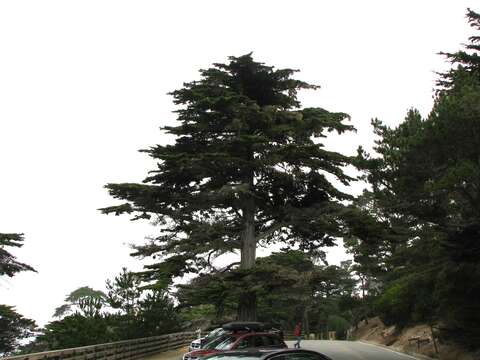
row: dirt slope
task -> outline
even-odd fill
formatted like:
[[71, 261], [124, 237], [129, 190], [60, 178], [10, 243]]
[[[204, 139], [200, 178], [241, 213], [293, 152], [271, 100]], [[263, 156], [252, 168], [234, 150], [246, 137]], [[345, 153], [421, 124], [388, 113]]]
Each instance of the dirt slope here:
[[[436, 354], [432, 339], [430, 327], [426, 325], [419, 325], [403, 329], [402, 331], [398, 331], [395, 326], [386, 327], [378, 317], [368, 319], [368, 322], [362, 321], [358, 329], [353, 331], [352, 335], [354, 339], [360, 340], [386, 346], [398, 351], [413, 355], [418, 354], [443, 360], [480, 360], [480, 353], [472, 354], [454, 345], [448, 344], [437, 344], [439, 354]], [[420, 346], [414, 339], [418, 338], [422, 340]]]

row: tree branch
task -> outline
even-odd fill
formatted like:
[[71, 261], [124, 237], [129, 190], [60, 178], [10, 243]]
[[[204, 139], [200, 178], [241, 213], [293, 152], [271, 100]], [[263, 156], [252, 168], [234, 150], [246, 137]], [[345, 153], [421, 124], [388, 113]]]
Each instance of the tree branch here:
[[258, 235], [256, 238], [256, 242], [258, 242], [268, 236], [271, 235], [282, 228], [286, 226], [286, 224], [284, 223], [278, 223], [280, 224], [273, 225], [267, 230], [259, 234]]

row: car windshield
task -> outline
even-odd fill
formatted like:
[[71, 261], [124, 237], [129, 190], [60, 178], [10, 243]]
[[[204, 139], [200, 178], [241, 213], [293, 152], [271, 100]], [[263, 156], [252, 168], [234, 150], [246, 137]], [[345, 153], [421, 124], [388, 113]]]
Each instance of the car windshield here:
[[236, 338], [232, 336], [229, 336], [225, 335], [227, 336], [222, 336], [218, 338], [213, 340], [205, 345], [203, 349], [209, 349], [224, 350], [229, 349], [231, 345], [235, 342]]
[[225, 330], [222, 329], [222, 328], [218, 328], [210, 332], [206, 335], [205, 340], [209, 341], [217, 337], [218, 336], [222, 335], [222, 334]]

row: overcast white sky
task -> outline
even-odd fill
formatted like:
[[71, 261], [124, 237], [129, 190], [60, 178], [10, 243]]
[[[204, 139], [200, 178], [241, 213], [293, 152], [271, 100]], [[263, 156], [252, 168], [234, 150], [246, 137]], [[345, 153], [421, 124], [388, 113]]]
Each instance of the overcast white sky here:
[[[175, 121], [173, 104], [167, 93], [198, 77], [197, 69], [253, 51], [255, 59], [275, 66], [301, 69], [297, 78], [323, 86], [320, 91], [300, 94], [305, 106], [317, 106], [349, 113], [359, 133], [345, 138], [330, 141], [330, 146], [340, 152], [353, 153], [359, 144], [372, 144], [370, 118], [377, 117], [392, 125], [400, 123], [409, 107], [417, 107], [425, 116], [431, 108], [435, 71], [446, 68], [439, 51], [455, 51], [471, 32], [464, 18], [467, 7], [480, 8], [477, 1], [278, 1], [100, 1], [29, 1], [0, 1], [0, 232], [25, 232], [25, 246], [14, 254], [39, 271], [0, 279], [0, 303], [15, 305], [19, 312], [43, 325], [50, 320], [55, 307], [61, 305], [66, 294], [83, 285], [103, 290], [105, 280], [117, 274], [123, 265], [138, 271], [143, 263], [129, 257], [128, 243], [141, 243], [145, 235], [155, 234], [155, 229], [146, 223], [130, 222], [128, 217], [102, 216], [97, 209], [114, 203], [102, 186], [108, 182], [130, 182], [142, 180], [154, 164], [139, 149], [165, 141], [157, 128]], [[331, 252], [329, 260], [336, 264], [342, 257], [341, 248]]]

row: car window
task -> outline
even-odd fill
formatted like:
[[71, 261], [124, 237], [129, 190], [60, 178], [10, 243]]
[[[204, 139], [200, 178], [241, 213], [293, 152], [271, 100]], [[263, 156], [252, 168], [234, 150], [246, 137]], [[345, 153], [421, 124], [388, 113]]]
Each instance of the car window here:
[[265, 345], [264, 341], [262, 336], [253, 336], [253, 347], [264, 347]]
[[225, 332], [222, 328], [217, 328], [206, 335], [205, 340], [207, 342], [208, 342], [216, 338], [221, 335]]
[[232, 344], [235, 340], [236, 339], [230, 336], [222, 336], [220, 337], [215, 339], [208, 343], [203, 347], [206, 349], [217, 349], [217, 347], [225, 342], [232, 341]]
[[272, 345], [277, 346], [283, 346], [283, 341], [281, 341], [281, 339], [275, 336], [270, 336], [269, 338], [272, 344]]
[[249, 337], [245, 337], [247, 338], [243, 338], [238, 344], [237, 343], [236, 350], [245, 349], [251, 347], [249, 341], [250, 338]]
[[236, 339], [236, 338], [232, 336], [228, 336], [222, 339], [225, 339], [214, 347], [214, 349], [219, 350], [230, 350], [231, 346], [235, 343]]
[[277, 348], [282, 348], [286, 347], [286, 345], [279, 337], [275, 336], [264, 335], [263, 338], [264, 343], [266, 344], [265, 346]]
[[262, 336], [263, 347], [264, 346], [270, 346], [275, 345], [272, 338], [268, 336]]

